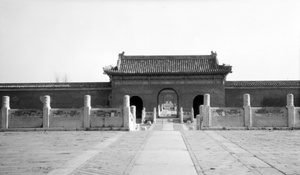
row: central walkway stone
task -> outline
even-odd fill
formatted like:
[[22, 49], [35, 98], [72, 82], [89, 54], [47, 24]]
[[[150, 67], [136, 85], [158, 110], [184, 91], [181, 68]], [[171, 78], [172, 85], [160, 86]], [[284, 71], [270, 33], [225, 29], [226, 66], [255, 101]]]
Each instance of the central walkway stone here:
[[162, 119], [163, 126], [162, 129], [164, 131], [174, 131], [173, 124], [173, 123], [167, 121], [167, 119]]
[[173, 126], [172, 122], [167, 124], [164, 124], [163, 129], [165, 131], [153, 131], [149, 137], [144, 148], [137, 159], [135, 164], [130, 174], [133, 175], [141, 175], [141, 174], [145, 175], [149, 174], [162, 175], [168, 174], [177, 175], [175, 174], [181, 175], [183, 174], [196, 175], [197, 173], [194, 166], [180, 132], [178, 131], [173, 131]]

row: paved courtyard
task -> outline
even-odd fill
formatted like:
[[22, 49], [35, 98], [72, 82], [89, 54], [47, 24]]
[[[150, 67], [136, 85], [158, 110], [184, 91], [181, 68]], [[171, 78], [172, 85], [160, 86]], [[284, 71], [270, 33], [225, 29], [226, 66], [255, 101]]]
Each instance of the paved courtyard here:
[[135, 132], [73, 131], [29, 132], [0, 132], [0, 174], [69, 174], [74, 175], [109, 174], [130, 174], [134, 175], [141, 174], [232, 174], [300, 174], [300, 131], [271, 131], [265, 130], [261, 131], [257, 130], [247, 131], [188, 131], [185, 126], [178, 124], [158, 124], [151, 127], [151, 130]]

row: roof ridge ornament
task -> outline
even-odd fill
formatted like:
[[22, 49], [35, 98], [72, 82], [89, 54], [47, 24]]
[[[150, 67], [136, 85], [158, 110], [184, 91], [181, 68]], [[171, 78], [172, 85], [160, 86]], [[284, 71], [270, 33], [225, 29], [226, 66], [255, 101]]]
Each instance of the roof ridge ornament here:
[[120, 70], [121, 63], [121, 59], [122, 59], [125, 53], [124, 50], [121, 54], [120, 52], [117, 63], [117, 70]]
[[217, 57], [217, 52], [215, 51], [216, 52], [211, 51], [211, 55], [215, 57]]

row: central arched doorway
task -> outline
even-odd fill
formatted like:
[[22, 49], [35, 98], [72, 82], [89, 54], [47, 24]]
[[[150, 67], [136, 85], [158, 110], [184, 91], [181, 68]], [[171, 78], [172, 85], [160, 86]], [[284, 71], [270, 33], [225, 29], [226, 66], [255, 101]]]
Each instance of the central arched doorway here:
[[132, 96], [130, 99], [130, 106], [134, 105], [135, 107], [136, 105], [136, 115], [137, 123], [140, 123], [141, 118], [142, 114], [143, 107], [143, 103], [142, 99], [138, 96]]
[[194, 98], [193, 102], [194, 116], [194, 118], [198, 115], [200, 111], [199, 110], [199, 106], [202, 105], [203, 105], [204, 101], [204, 96], [202, 95], [198, 95]]
[[178, 95], [176, 91], [170, 88], [168, 88], [161, 90], [158, 94], [157, 100], [158, 102], [158, 117], [177, 117], [178, 111]]

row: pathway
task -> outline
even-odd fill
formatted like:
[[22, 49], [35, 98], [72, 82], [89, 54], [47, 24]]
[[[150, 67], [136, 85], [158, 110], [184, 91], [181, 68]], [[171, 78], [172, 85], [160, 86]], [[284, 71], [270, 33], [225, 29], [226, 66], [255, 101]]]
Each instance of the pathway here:
[[131, 132], [83, 132], [79, 131], [73, 132], [8, 132], [0, 133], [0, 174], [53, 174], [90, 175], [101, 174], [110, 175], [127, 174], [131, 175], [144, 174], [187, 174], [210, 175], [243, 174], [256, 175], [260, 174], [289, 175], [300, 174], [300, 131], [188, 131], [186, 127], [178, 123], [173, 123], [168, 120], [158, 120], [157, 124], [153, 125], [149, 131]]
[[145, 146], [137, 160], [134, 167], [130, 173], [132, 175], [164, 175], [168, 174], [177, 175], [187, 174], [192, 175], [197, 175], [194, 165], [185, 144], [180, 132], [178, 131], [174, 131], [174, 127], [172, 122], [166, 122], [167, 118], [161, 121], [162, 125], [162, 131], [154, 131], [151, 133]]

